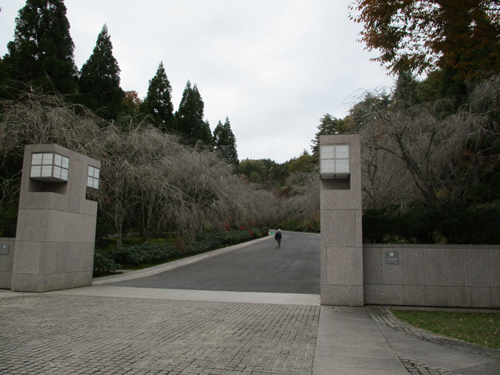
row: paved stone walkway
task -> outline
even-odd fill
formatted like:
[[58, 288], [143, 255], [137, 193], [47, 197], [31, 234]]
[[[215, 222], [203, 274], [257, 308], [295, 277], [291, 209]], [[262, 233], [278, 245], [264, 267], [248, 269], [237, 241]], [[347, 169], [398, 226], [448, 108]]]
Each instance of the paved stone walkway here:
[[[408, 375], [500, 375], [500, 351], [441, 337], [401, 322], [385, 307], [342, 307], [320, 306], [319, 294], [262, 293], [119, 287], [105, 284], [148, 276], [220, 255], [244, 247], [237, 246], [125, 275], [115, 276], [96, 281], [94, 286], [40, 294], [18, 293], [0, 290], [0, 375], [91, 374], [250, 375]], [[268, 239], [254, 241], [259, 243]]]
[[277, 374], [290, 375], [312, 374], [320, 307], [313, 306], [181, 301], [127, 298], [112, 298], [46, 294], [11, 297], [0, 299], [0, 374], [166, 374], [175, 375]]
[[[401, 322], [385, 307], [346, 308], [326, 307], [304, 297], [302, 303], [295, 297], [295, 304], [284, 299], [280, 304], [269, 302], [275, 298], [272, 294], [239, 293], [238, 302], [233, 292], [203, 292], [185, 295], [179, 291], [145, 290], [145, 296], [137, 297], [132, 288], [105, 287], [91, 287], [41, 294], [0, 293], [0, 374], [136, 374], [209, 375], [247, 374], [318, 375], [375, 375], [500, 375], [500, 351], [441, 337]], [[199, 300], [176, 300], [184, 297]]]
[[419, 363], [415, 361], [406, 359], [400, 359], [410, 375], [459, 375], [458, 373], [444, 370], [439, 368], [434, 367]]

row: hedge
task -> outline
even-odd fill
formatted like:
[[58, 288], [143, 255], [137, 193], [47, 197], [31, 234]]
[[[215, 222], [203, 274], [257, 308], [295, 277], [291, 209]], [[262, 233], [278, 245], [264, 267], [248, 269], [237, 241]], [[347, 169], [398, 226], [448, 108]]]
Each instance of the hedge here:
[[93, 271], [94, 277], [108, 274], [112, 273], [121, 268], [121, 266], [115, 262], [110, 253], [94, 253], [94, 260]]
[[421, 202], [417, 202], [403, 211], [397, 206], [367, 210], [363, 215], [363, 236], [365, 241], [375, 243], [388, 243], [397, 242], [427, 244], [437, 243], [462, 244], [500, 244], [500, 205], [496, 206], [492, 204], [488, 206], [464, 207], [447, 207], [437, 208]]
[[137, 266], [144, 264], [159, 263], [185, 255], [193, 255], [216, 249], [218, 246], [235, 244], [253, 239], [269, 234], [267, 229], [251, 227], [251, 228], [204, 234], [200, 234], [196, 236], [195, 241], [190, 243], [185, 246], [179, 246], [181, 250], [174, 245], [170, 244], [144, 244], [128, 246], [122, 248], [101, 253], [94, 254], [94, 276], [112, 273], [121, 268], [122, 264]]

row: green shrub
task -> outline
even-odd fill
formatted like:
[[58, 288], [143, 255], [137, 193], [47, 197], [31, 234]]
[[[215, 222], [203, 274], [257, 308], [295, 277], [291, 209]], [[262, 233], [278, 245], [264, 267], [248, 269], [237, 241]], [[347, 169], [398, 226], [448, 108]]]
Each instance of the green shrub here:
[[0, 237], [10, 237], [15, 238], [16, 236], [17, 219], [18, 213], [18, 207], [10, 207], [6, 208], [0, 210]]
[[181, 251], [171, 244], [151, 244], [143, 244], [128, 246], [123, 248], [108, 252], [116, 262], [121, 264], [138, 265], [146, 263], [155, 263], [178, 257], [182, 255]]
[[[196, 235], [195, 241], [186, 245], [183, 241], [178, 241], [176, 246], [168, 243], [156, 244], [149, 243], [127, 246], [120, 249], [111, 250], [104, 253], [96, 253], [94, 257], [94, 274], [97, 275], [109, 274], [120, 268], [121, 264], [136, 266], [147, 264], [158, 263], [186, 255], [193, 255], [213, 250], [222, 245], [239, 243], [252, 239], [247, 230], [234, 230], [207, 234], [208, 233]], [[267, 229], [252, 228], [252, 231], [260, 235], [269, 233]]]
[[245, 230], [240, 230], [238, 231], [234, 231], [228, 232], [229, 235], [228, 244], [235, 244], [246, 241], [250, 240], [251, 238], [250, 234]]
[[94, 256], [93, 275], [94, 277], [108, 274], [113, 273], [117, 270], [121, 268], [121, 266], [115, 262], [111, 254], [107, 253], [95, 253]]
[[474, 207], [467, 209], [448, 209], [443, 211], [441, 220], [437, 227], [438, 231], [446, 238], [448, 243], [461, 244], [500, 244], [500, 209], [495, 207], [487, 207]]
[[107, 220], [100, 216], [97, 216], [96, 226], [95, 241], [95, 246], [98, 248], [104, 247], [108, 244], [107, 237], [109, 234], [114, 233], [114, 229], [112, 226]]
[[182, 254], [186, 253], [187, 248], [186, 247], [185, 241], [182, 238], [178, 237], [175, 241], [174, 247], [175, 246]]
[[400, 218], [396, 211], [398, 207], [396, 206], [379, 209], [370, 209], [365, 211], [362, 218], [363, 232], [363, 239], [373, 243], [382, 243], [392, 236], [399, 232]]
[[256, 238], [260, 238], [266, 235], [268, 235], [269, 231], [267, 229], [263, 228], [255, 227], [250, 227], [252, 228], [247, 228], [247, 231], [250, 230], [253, 232], [253, 237]]
[[366, 241], [376, 243], [390, 243], [399, 242], [429, 244], [445, 242], [451, 244], [500, 244], [500, 205], [495, 202], [474, 206], [456, 206], [450, 207], [444, 206], [439, 208], [422, 201], [416, 201], [403, 211], [396, 206], [387, 208], [366, 210], [363, 215], [363, 236]]

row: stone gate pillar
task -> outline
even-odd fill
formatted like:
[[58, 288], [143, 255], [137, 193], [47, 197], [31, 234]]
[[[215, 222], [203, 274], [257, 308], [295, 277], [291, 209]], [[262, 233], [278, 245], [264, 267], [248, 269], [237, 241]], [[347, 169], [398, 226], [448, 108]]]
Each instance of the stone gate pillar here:
[[320, 137], [321, 209], [321, 304], [326, 305], [362, 306], [364, 302], [363, 293], [363, 263], [362, 228], [361, 170], [360, 139], [358, 135], [329, 135]]
[[15, 249], [13, 262], [11, 290], [27, 292], [43, 292], [92, 285], [93, 260], [97, 209], [97, 203], [86, 199], [86, 189], [98, 189], [100, 162], [57, 145], [29, 145], [25, 147]]

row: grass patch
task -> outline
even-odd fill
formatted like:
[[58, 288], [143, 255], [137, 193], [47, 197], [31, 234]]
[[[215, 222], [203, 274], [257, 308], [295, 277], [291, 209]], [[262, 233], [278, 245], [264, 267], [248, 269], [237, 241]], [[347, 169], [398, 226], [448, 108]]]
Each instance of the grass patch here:
[[416, 327], [421, 328], [440, 335], [449, 337], [491, 348], [500, 349], [500, 314], [490, 313], [461, 312], [443, 311], [425, 311], [407, 310], [391, 309], [391, 312], [399, 319]]

